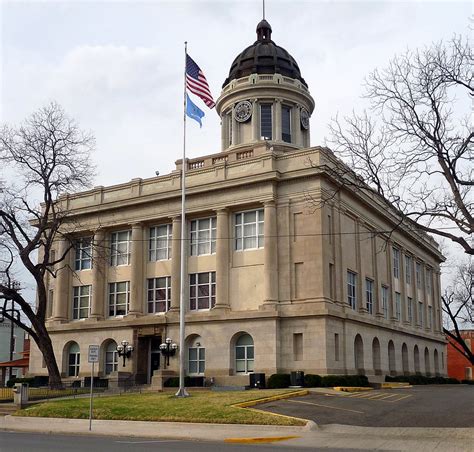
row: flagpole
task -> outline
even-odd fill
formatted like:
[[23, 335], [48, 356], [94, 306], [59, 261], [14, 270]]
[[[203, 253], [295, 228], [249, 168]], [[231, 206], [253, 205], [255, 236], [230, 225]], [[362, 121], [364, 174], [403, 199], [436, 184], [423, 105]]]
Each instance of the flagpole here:
[[185, 274], [186, 244], [187, 246], [186, 233], [185, 202], [186, 189], [185, 185], [186, 167], [187, 164], [186, 159], [186, 80], [187, 47], [187, 43], [185, 40], [184, 45], [185, 54], [184, 77], [183, 115], [183, 151], [182, 164], [181, 193], [181, 238], [180, 242], [181, 250], [180, 275], [180, 304], [179, 327], [179, 389], [175, 396], [180, 397], [188, 397], [189, 395], [185, 387], [185, 377], [184, 373], [185, 361], [185, 311], [186, 307], [185, 302], [185, 284], [187, 280]]

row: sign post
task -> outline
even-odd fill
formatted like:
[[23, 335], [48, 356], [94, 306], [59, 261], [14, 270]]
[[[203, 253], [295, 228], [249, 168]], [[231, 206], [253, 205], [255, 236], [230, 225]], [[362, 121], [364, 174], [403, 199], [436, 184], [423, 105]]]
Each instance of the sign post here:
[[90, 399], [89, 422], [89, 431], [91, 431], [92, 425], [93, 402], [93, 389], [94, 367], [95, 363], [99, 363], [99, 345], [89, 345], [88, 352], [88, 362], [92, 364], [91, 372], [90, 387]]

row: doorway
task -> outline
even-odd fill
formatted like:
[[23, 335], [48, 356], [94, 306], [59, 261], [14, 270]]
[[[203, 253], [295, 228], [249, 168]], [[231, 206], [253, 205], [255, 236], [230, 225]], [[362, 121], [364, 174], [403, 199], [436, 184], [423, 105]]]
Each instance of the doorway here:
[[161, 352], [159, 347], [162, 342], [161, 336], [151, 336], [150, 339], [149, 354], [150, 358], [149, 365], [149, 371], [148, 380], [150, 384], [151, 380], [154, 371], [160, 369]]

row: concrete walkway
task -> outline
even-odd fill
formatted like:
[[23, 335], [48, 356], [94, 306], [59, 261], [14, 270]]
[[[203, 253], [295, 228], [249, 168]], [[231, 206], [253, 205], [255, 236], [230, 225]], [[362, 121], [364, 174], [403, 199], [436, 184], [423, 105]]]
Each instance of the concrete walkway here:
[[471, 451], [474, 440], [474, 428], [465, 429], [417, 428], [379, 428], [330, 425], [319, 427], [311, 421], [305, 427], [205, 424], [127, 421], [113, 421], [97, 420], [93, 421], [92, 432], [88, 431], [89, 420], [5, 416], [0, 418], [0, 430], [44, 433], [117, 436], [208, 441], [238, 441], [244, 443], [259, 443], [263, 437], [269, 440], [286, 437], [297, 437], [287, 440], [272, 442], [273, 446], [293, 447], [355, 449], [370, 450], [436, 451]]

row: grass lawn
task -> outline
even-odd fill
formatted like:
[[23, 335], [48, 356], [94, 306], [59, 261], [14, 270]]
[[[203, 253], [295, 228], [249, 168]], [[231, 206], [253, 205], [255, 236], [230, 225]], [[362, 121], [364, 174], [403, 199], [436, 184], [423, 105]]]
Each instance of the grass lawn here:
[[[102, 397], [94, 399], [94, 406], [93, 415], [94, 419], [113, 420], [158, 421], [232, 424], [289, 425], [305, 425], [303, 421], [265, 413], [246, 408], [234, 407], [235, 404], [277, 395], [290, 393], [295, 391], [286, 390], [234, 391], [230, 392], [196, 391], [190, 390], [191, 397], [180, 399], [169, 393], [149, 393]], [[88, 419], [89, 414], [89, 399], [85, 398], [52, 401], [38, 404], [16, 412], [17, 416]]]

